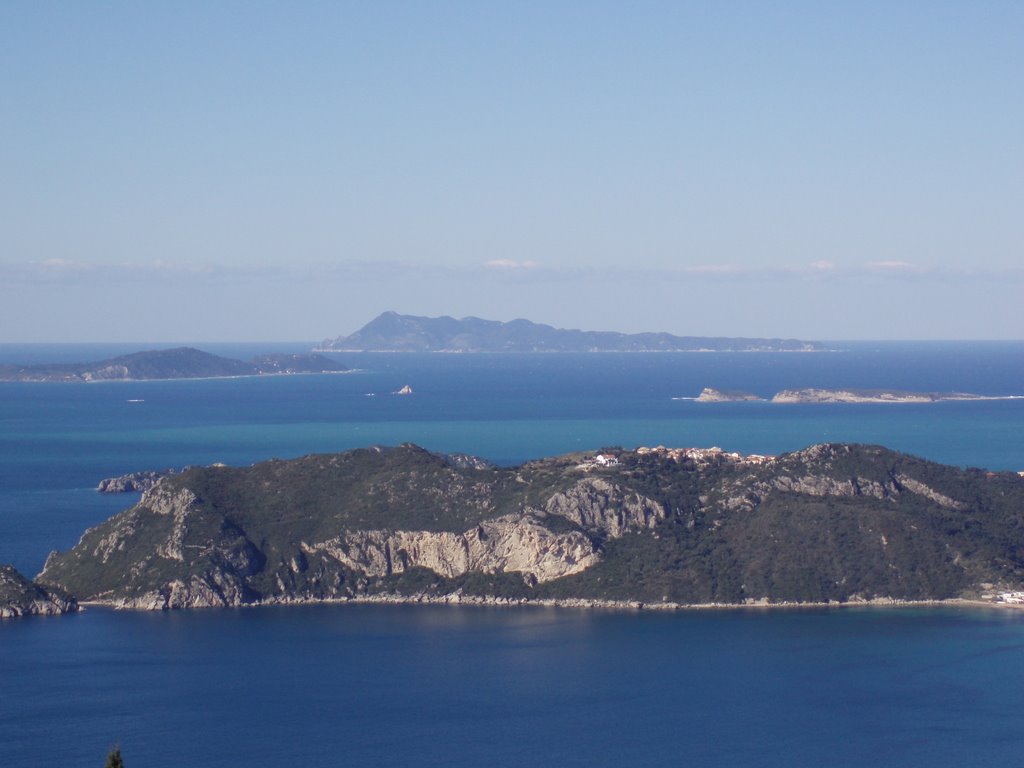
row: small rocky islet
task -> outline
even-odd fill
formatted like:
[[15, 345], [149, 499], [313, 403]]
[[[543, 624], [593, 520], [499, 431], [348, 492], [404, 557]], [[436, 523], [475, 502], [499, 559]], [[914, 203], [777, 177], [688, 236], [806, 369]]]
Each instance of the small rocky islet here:
[[888, 389], [832, 389], [814, 388], [788, 389], [777, 392], [769, 399], [756, 394], [740, 390], [723, 390], [707, 387], [694, 399], [701, 403], [746, 402], [766, 402], [785, 404], [916, 403], [931, 403], [943, 401], [963, 401], [1012, 399], [1012, 397], [990, 396], [957, 392], [912, 392]]

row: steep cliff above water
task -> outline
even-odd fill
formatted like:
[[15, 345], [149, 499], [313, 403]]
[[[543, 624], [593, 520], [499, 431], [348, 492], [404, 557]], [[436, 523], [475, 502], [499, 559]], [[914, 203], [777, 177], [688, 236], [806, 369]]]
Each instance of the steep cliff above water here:
[[58, 589], [47, 589], [30, 581], [10, 565], [0, 566], [0, 619], [34, 615], [58, 615], [78, 610], [77, 601]]
[[39, 578], [88, 600], [144, 609], [351, 598], [390, 594], [435, 597], [455, 594], [514, 599], [588, 599], [701, 604], [706, 603], [856, 601], [875, 598], [932, 599], [979, 596], [1024, 588], [1024, 480], [1014, 474], [958, 470], [871, 446], [823, 445], [779, 457], [744, 457], [714, 449], [643, 449], [562, 456], [505, 469], [459, 462], [408, 445], [261, 463], [250, 468], [198, 467], [160, 481], [138, 504], [88, 532], [70, 552], [51, 555]]

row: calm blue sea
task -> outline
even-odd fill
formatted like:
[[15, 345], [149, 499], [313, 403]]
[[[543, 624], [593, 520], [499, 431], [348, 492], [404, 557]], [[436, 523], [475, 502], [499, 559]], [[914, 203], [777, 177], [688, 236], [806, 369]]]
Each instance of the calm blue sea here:
[[[994, 612], [938, 610], [859, 610], [642, 615], [549, 609], [325, 606], [151, 615], [92, 610], [74, 617], [0, 622], [0, 744], [5, 764], [100, 766], [109, 743], [120, 742], [129, 766], [273, 766], [286, 762], [332, 765], [488, 765], [915, 766], [1024, 765], [1024, 616]], [[766, 396], [788, 387], [854, 387], [1024, 395], [1024, 343], [857, 344], [823, 354], [336, 355], [358, 371], [345, 375], [82, 385], [0, 383], [0, 558], [33, 576], [51, 549], [71, 547], [83, 530], [135, 501], [133, 496], [102, 496], [91, 490], [100, 478], [140, 469], [220, 461], [239, 466], [268, 458], [412, 441], [438, 451], [464, 451], [507, 463], [560, 452], [614, 445], [715, 445], [744, 452], [777, 453], [828, 440], [880, 443], [942, 462], [1002, 470], [1024, 470], [1024, 400], [898, 405], [699, 404], [689, 400], [705, 386], [751, 390]], [[0, 363], [92, 360], [139, 349], [138, 345], [0, 345]], [[245, 357], [264, 351], [305, 351], [310, 344], [202, 345], [214, 353]], [[408, 398], [391, 394], [406, 384], [415, 390]]]

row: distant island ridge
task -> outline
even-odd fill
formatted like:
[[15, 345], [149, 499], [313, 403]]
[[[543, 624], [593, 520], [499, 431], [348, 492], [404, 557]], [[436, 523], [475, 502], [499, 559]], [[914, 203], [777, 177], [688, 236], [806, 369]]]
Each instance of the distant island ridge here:
[[521, 319], [504, 322], [471, 317], [457, 319], [450, 317], [420, 317], [388, 311], [383, 313], [351, 335], [324, 340], [314, 351], [437, 352], [649, 352], [657, 351], [800, 352], [827, 351], [820, 342], [792, 339], [683, 336], [655, 332], [630, 334], [607, 331], [588, 331], [558, 328]]
[[43, 382], [80, 382], [217, 378], [308, 373], [335, 373], [349, 370], [345, 365], [321, 355], [309, 354], [280, 354], [260, 355], [249, 362], [215, 355], [190, 347], [179, 347], [171, 349], [144, 351], [93, 362], [23, 365], [0, 365], [0, 381]]
[[[792, 404], [869, 403], [930, 403], [944, 401], [1003, 400], [1023, 397], [1015, 395], [994, 396], [959, 392], [940, 393], [932, 392], [912, 392], [889, 389], [840, 389], [805, 388], [780, 390], [769, 399], [771, 403]], [[723, 390], [707, 387], [695, 398], [675, 398], [693, 400], [704, 403], [739, 402], [757, 401], [764, 402], [769, 400], [757, 394], [739, 390]]]

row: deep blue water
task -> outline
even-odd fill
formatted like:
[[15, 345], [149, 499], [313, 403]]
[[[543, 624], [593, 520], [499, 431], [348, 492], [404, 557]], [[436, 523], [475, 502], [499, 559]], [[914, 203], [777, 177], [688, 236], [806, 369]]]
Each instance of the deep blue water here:
[[1021, 765], [1024, 746], [1024, 623], [1014, 614], [944, 610], [741, 611], [663, 615], [543, 609], [362, 606], [314, 606], [148, 615], [94, 610], [75, 617], [4, 622], [0, 627], [0, 738], [6, 765], [100, 765], [109, 743], [120, 742], [129, 766], [347, 765], [560, 766], [903, 766]]
[[[1024, 728], [1024, 616], [994, 612], [867, 610], [640, 615], [565, 610], [323, 606], [153, 615], [92, 610], [76, 617], [0, 622], [0, 743], [6, 764], [98, 765], [111, 742], [121, 742], [130, 766], [318, 764], [375, 765], [648, 765], [659, 764], [799, 766], [1019, 764]], [[101, 496], [92, 490], [99, 478], [139, 469], [221, 461], [239, 466], [267, 458], [411, 441], [435, 450], [471, 452], [505, 463], [571, 450], [613, 445], [715, 445], [744, 452], [776, 453], [827, 440], [880, 443], [950, 464], [1024, 470], [1024, 400], [898, 405], [782, 406], [759, 403], [701, 404], [672, 398], [694, 396], [705, 386], [751, 390], [767, 396], [786, 387], [880, 387], [1002, 395], [1024, 395], [1024, 344], [860, 344], [827, 354], [338, 355], [360, 371], [346, 375], [82, 385], [0, 383], [0, 559], [34, 575], [50, 549], [71, 547], [83, 530], [133, 502], [132, 496]], [[0, 363], [95, 359], [138, 349], [125, 346], [0, 345]], [[238, 356], [310, 346], [278, 345], [203, 345], [212, 352]], [[390, 394], [407, 383], [415, 390], [409, 398]]]

